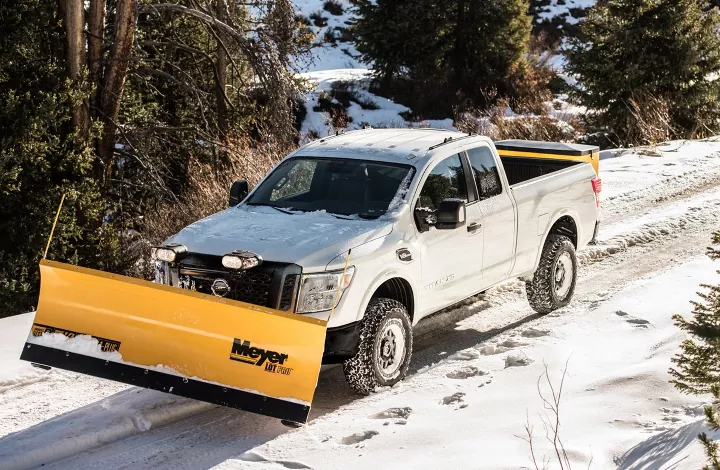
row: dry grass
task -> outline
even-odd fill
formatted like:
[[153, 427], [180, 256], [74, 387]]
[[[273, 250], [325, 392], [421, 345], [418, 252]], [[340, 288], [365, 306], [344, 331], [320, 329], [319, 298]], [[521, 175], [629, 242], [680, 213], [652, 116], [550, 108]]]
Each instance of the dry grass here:
[[634, 146], [652, 146], [671, 139], [678, 135], [677, 129], [673, 126], [670, 114], [670, 105], [668, 100], [648, 94], [631, 98], [627, 104], [630, 115], [627, 121], [625, 132], [627, 142]]
[[584, 131], [581, 121], [577, 116], [570, 114], [554, 117], [547, 114], [539, 115], [517, 116], [506, 116], [507, 102], [501, 101], [498, 105], [487, 111], [477, 112], [467, 112], [456, 115], [455, 122], [456, 127], [463, 132], [474, 133], [487, 136], [494, 140], [515, 139], [563, 142], [574, 142]]

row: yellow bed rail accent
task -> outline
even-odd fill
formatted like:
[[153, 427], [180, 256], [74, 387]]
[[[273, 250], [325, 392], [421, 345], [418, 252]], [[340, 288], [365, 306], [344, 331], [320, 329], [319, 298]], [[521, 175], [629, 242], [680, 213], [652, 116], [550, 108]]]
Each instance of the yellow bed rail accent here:
[[579, 156], [574, 156], [558, 154], [537, 152], [533, 152], [510, 150], [498, 150], [498, 154], [502, 157], [523, 157], [530, 158], [551, 159], [575, 161], [586, 162], [590, 163], [593, 167], [597, 175], [599, 175], [599, 153], [595, 153]]

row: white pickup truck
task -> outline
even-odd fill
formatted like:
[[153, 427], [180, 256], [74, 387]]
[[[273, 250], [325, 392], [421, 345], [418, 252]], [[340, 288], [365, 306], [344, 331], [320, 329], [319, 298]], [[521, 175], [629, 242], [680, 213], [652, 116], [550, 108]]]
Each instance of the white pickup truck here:
[[[173, 263], [156, 261], [156, 282], [327, 320], [336, 301], [334, 312], [329, 320], [324, 357], [324, 363], [343, 363], [348, 384], [365, 395], [380, 385], [391, 385], [404, 378], [411, 358], [413, 326], [427, 316], [511, 278], [525, 279], [529, 303], [538, 313], [547, 313], [568, 304], [573, 294], [577, 275], [576, 252], [596, 236], [599, 206], [598, 148], [586, 146], [523, 141], [493, 142], [486, 137], [431, 129], [369, 129], [326, 137], [307, 144], [284, 159], [249, 194], [247, 182], [239, 181], [232, 186], [229, 208], [190, 225], [163, 244], [177, 253]], [[242, 270], [237, 259], [252, 260]]]

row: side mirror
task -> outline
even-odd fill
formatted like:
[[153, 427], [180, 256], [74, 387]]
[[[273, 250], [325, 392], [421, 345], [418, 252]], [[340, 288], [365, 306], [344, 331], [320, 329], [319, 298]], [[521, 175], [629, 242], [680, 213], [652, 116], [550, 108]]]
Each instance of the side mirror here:
[[437, 211], [437, 221], [435, 225], [436, 229], [454, 229], [465, 225], [466, 221], [466, 210], [464, 201], [459, 199], [444, 199], [439, 205]]
[[249, 191], [249, 186], [247, 180], [238, 180], [232, 184], [230, 192], [229, 205], [234, 206], [238, 204], [248, 195]]

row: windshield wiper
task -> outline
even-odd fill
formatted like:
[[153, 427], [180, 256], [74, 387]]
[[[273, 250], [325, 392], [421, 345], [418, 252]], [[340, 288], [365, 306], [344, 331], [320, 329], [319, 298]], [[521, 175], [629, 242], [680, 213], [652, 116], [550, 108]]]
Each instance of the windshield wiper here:
[[334, 213], [332, 213], [328, 212], [329, 215], [331, 215], [336, 218], [344, 220], [355, 220], [351, 217], [342, 216]]
[[246, 204], [252, 206], [265, 206], [270, 207], [288, 215], [295, 215], [294, 213], [289, 210], [273, 205], [264, 203], [252, 202], [246, 203]]

